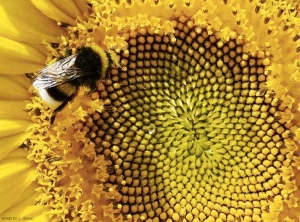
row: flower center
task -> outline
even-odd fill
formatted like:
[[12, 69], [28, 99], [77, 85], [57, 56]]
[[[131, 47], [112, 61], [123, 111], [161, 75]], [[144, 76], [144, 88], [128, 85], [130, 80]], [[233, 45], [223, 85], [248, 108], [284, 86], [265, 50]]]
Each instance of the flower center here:
[[98, 94], [112, 108], [101, 113], [93, 123], [100, 128], [91, 132], [99, 154], [111, 156], [110, 176], [106, 186], [117, 184], [123, 179], [127, 182], [120, 190], [122, 197], [118, 202], [122, 204], [122, 213], [137, 218], [150, 218], [154, 221], [168, 220], [177, 221], [184, 217], [189, 221], [194, 219], [218, 218], [228, 221], [235, 221], [236, 219], [255, 220], [261, 217], [268, 205], [267, 197], [281, 199], [279, 185], [282, 177], [277, 169], [286, 164], [285, 155], [280, 149], [285, 146], [282, 135], [287, 129], [280, 121], [279, 109], [284, 109], [271, 91], [267, 90], [264, 68], [270, 62], [262, 54], [251, 56], [243, 52], [243, 46], [234, 34], [228, 42], [218, 39], [215, 34], [209, 35], [206, 30], [199, 31], [196, 27], [178, 21], [174, 34], [175, 40], [169, 36], [163, 36], [146, 33], [127, 38], [129, 55], [120, 53], [121, 63], [125, 66], [125, 70], [111, 69], [111, 79], [100, 86]]

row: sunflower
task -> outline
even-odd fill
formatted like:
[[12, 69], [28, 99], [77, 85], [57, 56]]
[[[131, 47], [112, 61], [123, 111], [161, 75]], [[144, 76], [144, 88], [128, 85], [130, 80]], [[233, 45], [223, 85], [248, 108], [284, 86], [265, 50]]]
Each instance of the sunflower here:
[[[32, 0], [28, 1], [4, 1], [0, 3], [2, 27], [0, 31], [1, 62], [1, 100], [0, 123], [2, 151], [0, 166], [1, 170], [1, 220], [70, 221], [286, 221], [297, 221], [300, 217], [300, 152], [299, 147], [300, 133], [299, 72], [300, 36], [299, 1], [275, 0], [209, 0], [205, 1], [181, 0], [126, 0], [107, 1], [93, 0], [61, 1]], [[53, 126], [49, 122], [52, 111], [33, 88], [27, 74], [33, 73], [65, 56], [68, 49], [75, 53], [76, 48], [87, 44], [95, 44], [103, 48], [111, 57], [114, 63], [110, 64], [109, 78], [98, 82], [96, 90], [91, 92], [83, 87], [79, 89], [78, 94], [56, 117]]]

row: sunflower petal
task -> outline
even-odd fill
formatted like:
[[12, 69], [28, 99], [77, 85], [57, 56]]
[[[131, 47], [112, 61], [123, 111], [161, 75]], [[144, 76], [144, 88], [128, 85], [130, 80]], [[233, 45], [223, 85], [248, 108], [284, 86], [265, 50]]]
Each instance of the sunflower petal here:
[[[75, 19], [76, 17], [77, 16], [82, 17], [82, 13], [81, 12], [77, 6], [75, 2], [76, 1], [70, 0], [61, 0], [59, 1], [55, 0], [51, 0], [52, 4], [56, 6], [56, 8], [58, 8], [62, 11], [67, 15], [70, 17]], [[87, 8], [87, 4], [85, 1], [85, 5], [81, 7], [83, 8]], [[49, 1], [44, 1], [48, 4], [49, 4]], [[41, 2], [40, 0], [39, 3]]]
[[27, 153], [23, 150], [19, 149], [14, 151], [5, 159], [1, 160], [0, 165], [0, 185], [1, 183], [0, 190], [1, 200], [0, 209], [0, 213], [11, 207], [14, 202], [19, 199], [22, 194], [28, 187], [32, 182], [35, 178], [36, 172], [34, 168], [30, 162], [26, 159]]
[[[0, 1], [0, 25], [1, 27], [0, 32], [0, 36], [1, 36], [17, 41], [35, 44], [41, 44], [43, 39], [46, 39], [50, 41], [57, 41], [55, 37], [64, 34], [64, 30], [57, 26], [56, 22], [55, 22], [48, 18], [35, 8], [30, 1]], [[24, 22], [24, 18], [26, 18], [26, 22]]]
[[87, 14], [88, 12], [88, 7], [86, 7], [87, 5], [87, 1], [85, 0], [76, 0], [78, 1], [74, 1], [74, 5], [75, 3], [77, 7], [81, 12], [83, 14]]
[[[4, 75], [0, 75], [0, 86], [1, 84], [0, 91], [0, 100], [28, 100], [30, 97], [30, 93], [29, 95], [28, 89], [30, 82], [30, 81], [26, 79], [26, 77], [22, 75], [23, 76], [17, 75], [19, 76]], [[1, 59], [1, 54], [0, 57]]]
[[4, 137], [17, 134], [23, 132], [27, 129], [31, 122], [30, 121], [13, 119], [9, 118], [10, 119], [6, 119], [2, 118], [4, 119], [0, 119], [0, 133], [1, 137]]
[[[39, 193], [36, 192], [36, 189], [40, 186], [35, 182], [33, 183], [31, 183], [28, 187], [22, 194], [18, 200], [16, 202], [13, 207], [14, 208], [22, 208], [30, 206], [35, 204], [38, 197]], [[12, 208], [8, 209], [11, 210], [11, 209]]]
[[0, 138], [0, 148], [1, 146], [0, 153], [0, 160], [6, 157], [6, 155], [16, 149], [21, 145], [23, 141], [25, 141], [28, 137], [30, 133], [28, 132], [24, 133], [21, 133], [9, 136], [3, 137]]
[[0, 75], [0, 82], [1, 86], [0, 95], [0, 108], [1, 106], [0, 115], [1, 120], [0, 127], [0, 144], [1, 150], [0, 154], [1, 158], [0, 159], [4, 158], [8, 153], [15, 149], [28, 137], [28, 133], [23, 132], [29, 126], [30, 122], [29, 116], [27, 114], [24, 110], [25, 106], [24, 100], [29, 99], [30, 96], [27, 90], [29, 84], [25, 82], [26, 78], [25, 76], [16, 76]]
[[22, 194], [18, 200], [16, 202], [13, 207], [11, 207], [1, 214], [1, 218], [6, 217], [17, 216], [22, 219], [26, 218], [31, 221], [48, 221], [48, 219], [45, 214], [41, 214], [45, 209], [45, 207], [40, 205], [35, 205], [38, 194], [35, 189], [39, 186], [35, 183], [32, 183]]
[[[1, 62], [0, 73], [5, 74], [3, 73], [10, 74], [19, 74], [29, 72], [34, 72], [43, 67], [47, 56], [43, 54], [38, 50], [32, 46], [28, 45], [29, 44], [17, 42], [10, 39], [6, 38], [0, 36], [0, 48], [1, 52], [0, 57]], [[18, 66], [15, 64], [22, 64]]]
[[[18, 84], [21, 89], [25, 89], [27, 91], [30, 85], [31, 85], [31, 81], [24, 75], [0, 75], [2, 76], [6, 76], [6, 78], [8, 77], [11, 83], [12, 82], [14, 84]], [[1, 82], [1, 78], [0, 76], [0, 80]], [[29, 96], [29, 93], [28, 94]]]
[[17, 119], [30, 120], [30, 119], [27, 113], [24, 111], [25, 103], [24, 101], [1, 101], [0, 99], [0, 108], [1, 106], [0, 114], [0, 118], [13, 118]]
[[[49, 220], [47, 216], [47, 215], [41, 213], [45, 210], [45, 207], [38, 205], [40, 206], [33, 206], [18, 208], [13, 208], [6, 211], [1, 214], [1, 217], [4, 218], [6, 217], [11, 218], [15, 218], [18, 220], [27, 220], [33, 222], [48, 222]], [[17, 215], [17, 217], [12, 217], [12, 215]]]
[[[38, 9], [45, 15], [50, 18], [56, 21], [67, 23], [69, 23], [74, 19], [75, 19], [77, 14], [81, 14], [79, 10], [77, 8], [75, 4], [70, 1], [62, 1], [58, 3], [58, 1], [37, 0], [31, 0], [32, 4]], [[73, 11], [72, 10], [76, 9], [77, 10]], [[71, 7], [68, 9], [66, 8]]]

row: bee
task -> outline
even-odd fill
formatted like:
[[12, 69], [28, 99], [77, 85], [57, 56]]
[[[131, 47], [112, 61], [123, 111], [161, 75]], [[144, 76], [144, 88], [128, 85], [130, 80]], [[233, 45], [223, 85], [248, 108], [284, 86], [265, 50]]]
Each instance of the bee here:
[[84, 46], [77, 48], [75, 54], [67, 56], [44, 68], [37, 72], [37, 76], [33, 81], [32, 85], [38, 92], [41, 97], [53, 111], [50, 120], [50, 124], [51, 126], [54, 122], [56, 114], [64, 108], [76, 95], [80, 86], [85, 86], [91, 90], [95, 90], [97, 85], [97, 80], [104, 80], [108, 77], [110, 68], [112, 64], [112, 59], [109, 52], [107, 52], [95, 44], [91, 44], [90, 46]]

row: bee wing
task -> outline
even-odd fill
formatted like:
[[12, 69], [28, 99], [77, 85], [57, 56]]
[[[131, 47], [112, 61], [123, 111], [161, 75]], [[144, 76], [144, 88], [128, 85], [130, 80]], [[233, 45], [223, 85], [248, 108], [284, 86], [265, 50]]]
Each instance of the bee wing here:
[[45, 89], [53, 87], [70, 81], [85, 75], [85, 74], [81, 69], [76, 67], [75, 65], [76, 55], [72, 55], [57, 61], [54, 63], [44, 68], [38, 72], [38, 76], [34, 79], [33, 86], [37, 89]]

